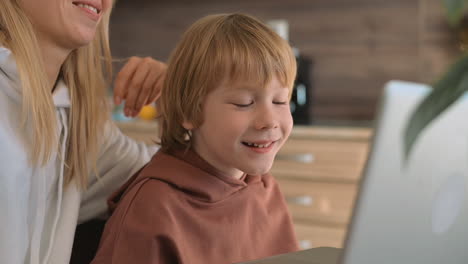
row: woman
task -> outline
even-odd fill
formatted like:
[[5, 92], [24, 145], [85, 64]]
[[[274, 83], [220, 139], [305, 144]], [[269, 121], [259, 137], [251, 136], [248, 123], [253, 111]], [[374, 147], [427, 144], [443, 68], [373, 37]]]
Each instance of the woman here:
[[[129, 140], [108, 120], [105, 102], [105, 91], [110, 79], [110, 55], [108, 41], [108, 26], [112, 0], [2, 0], [0, 7], [0, 245], [0, 263], [68, 263], [76, 224], [106, 214], [106, 197], [125, 181], [127, 177], [147, 162], [156, 149]], [[154, 101], [157, 96], [165, 67], [162, 63], [147, 59], [132, 59], [117, 77], [116, 102], [127, 99], [126, 114], [134, 116], [144, 103]]]

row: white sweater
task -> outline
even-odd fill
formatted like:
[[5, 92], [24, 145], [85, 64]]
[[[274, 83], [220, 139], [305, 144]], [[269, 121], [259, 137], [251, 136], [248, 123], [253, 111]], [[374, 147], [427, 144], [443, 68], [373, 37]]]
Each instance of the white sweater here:
[[[76, 224], [105, 214], [107, 209], [106, 198], [130, 176], [145, 164], [157, 150], [157, 146], [147, 146], [142, 143], [137, 143], [123, 135], [111, 121], [106, 125], [101, 140], [98, 163], [99, 181], [91, 172], [87, 191], [80, 191], [73, 182], [67, 188], [63, 188], [64, 164], [64, 148], [57, 152], [46, 166], [41, 168], [30, 166], [27, 160], [27, 154], [23, 140], [29, 128], [21, 130], [21, 88], [13, 56], [8, 49], [0, 47], [0, 263], [11, 264], [29, 263], [34, 264], [44, 263], [61, 264], [69, 263]], [[53, 95], [56, 112], [61, 145], [65, 142], [69, 134], [67, 121], [70, 104], [68, 90], [63, 82], [58, 82]]]

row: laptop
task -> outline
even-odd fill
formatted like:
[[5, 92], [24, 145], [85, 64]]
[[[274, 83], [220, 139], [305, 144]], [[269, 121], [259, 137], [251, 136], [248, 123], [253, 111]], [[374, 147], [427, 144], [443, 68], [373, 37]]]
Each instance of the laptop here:
[[439, 264], [444, 263], [455, 264], [468, 263], [468, 195], [467, 191], [468, 171], [468, 96], [459, 100], [430, 124], [419, 136], [406, 163], [404, 157], [403, 135], [406, 124], [414, 109], [429, 92], [431, 88], [422, 84], [399, 81], [390, 81], [385, 87], [381, 99], [379, 113], [375, 127], [372, 147], [361, 182], [359, 192], [343, 249], [329, 248], [317, 248], [276, 256], [262, 260], [245, 262], [251, 264], [307, 264]]

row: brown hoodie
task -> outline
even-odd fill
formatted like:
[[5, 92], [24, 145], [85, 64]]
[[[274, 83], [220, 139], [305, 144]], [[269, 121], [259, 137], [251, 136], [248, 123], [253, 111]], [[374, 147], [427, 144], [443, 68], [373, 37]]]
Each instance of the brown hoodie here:
[[291, 219], [283, 197], [274, 178], [269, 174], [258, 176], [246, 175], [240, 180], [223, 175], [193, 152], [175, 152], [171, 154], [158, 152], [147, 165], [110, 198], [110, 207], [115, 209], [105, 228], [98, 252], [92, 264], [154, 263], [161, 264], [177, 263], [198, 264], [213, 264], [232, 263], [256, 259], [297, 250], [298, 248]]

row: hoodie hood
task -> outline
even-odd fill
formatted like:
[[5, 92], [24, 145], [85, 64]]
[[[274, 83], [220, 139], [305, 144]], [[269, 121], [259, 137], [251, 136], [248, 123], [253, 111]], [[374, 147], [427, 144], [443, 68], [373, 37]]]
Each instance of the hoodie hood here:
[[66, 144], [69, 133], [68, 125], [70, 101], [68, 90], [64, 82], [59, 81], [54, 89], [53, 98], [59, 138], [59, 147], [52, 153], [51, 160], [43, 167], [30, 165], [23, 137], [34, 128], [29, 121], [25, 130], [20, 123], [22, 107], [22, 95], [21, 84], [12, 52], [0, 46], [0, 114], [0, 167], [2, 168], [0, 184], [0, 211], [2, 212], [0, 234], [0, 263], [38, 264], [61, 263], [69, 263], [72, 249], [76, 225], [83, 222], [105, 216], [107, 197], [123, 183], [132, 174], [150, 160], [151, 156], [157, 151], [158, 147], [136, 142], [123, 134], [113, 122], [106, 122], [100, 134], [101, 143], [96, 169], [97, 174], [89, 173], [88, 189], [83, 191], [73, 182], [64, 188], [64, 179]]
[[[14, 57], [12, 53], [9, 49], [0, 46], [0, 74], [6, 77], [3, 81], [9, 82], [9, 85], [0, 85], [2, 87], [7, 90], [4, 91], [9, 97], [15, 101], [20, 102], [22, 99], [22, 88], [16, 64]], [[67, 108], [71, 106], [69, 93], [68, 89], [63, 80], [59, 80], [56, 85], [56, 86], [52, 95], [54, 104], [56, 107]]]
[[150, 162], [136, 174], [123, 186], [115, 193], [111, 197], [109, 201], [109, 208], [113, 210], [128, 191], [132, 189], [137, 184], [146, 180], [158, 180], [166, 183], [181, 192], [185, 193], [189, 199], [194, 199], [207, 204], [216, 204], [229, 198], [250, 185], [255, 184], [262, 184], [263, 176], [257, 175], [245, 175], [240, 179], [236, 179], [225, 175], [205, 161], [196, 153], [192, 151], [176, 151], [168, 153], [160, 151], [155, 154]]
[[[50, 161], [42, 167], [34, 168], [37, 175], [29, 178], [30, 185], [35, 187], [28, 192], [28, 198], [30, 202], [28, 206], [30, 228], [28, 235], [30, 240], [29, 249], [29, 263], [48, 263], [49, 258], [52, 253], [52, 246], [55, 240], [55, 233], [57, 229], [62, 207], [63, 195], [63, 186], [65, 162], [66, 144], [68, 137], [68, 116], [67, 111], [70, 106], [70, 101], [68, 89], [63, 81], [59, 80], [56, 85], [52, 95], [54, 104], [59, 138], [60, 142], [58, 151], [53, 154]], [[17, 109], [21, 112], [22, 96], [22, 87], [14, 57], [11, 51], [3, 47], [0, 47], [0, 87], [2, 94], [6, 95], [6, 99], [10, 104], [10, 109]], [[49, 193], [57, 193], [57, 199], [49, 199]], [[52, 234], [49, 236], [43, 236], [44, 232]]]
[[5, 79], [2, 78], [3, 81], [8, 82], [8, 85], [1, 85], [5, 90], [4, 92], [12, 99], [16, 101], [21, 101], [21, 89], [19, 76], [17, 70], [16, 63], [12, 54], [10, 50], [0, 46], [0, 73], [6, 77]]

